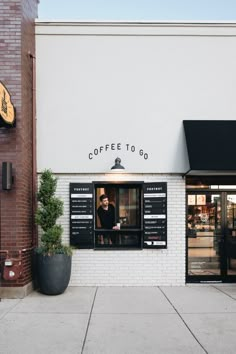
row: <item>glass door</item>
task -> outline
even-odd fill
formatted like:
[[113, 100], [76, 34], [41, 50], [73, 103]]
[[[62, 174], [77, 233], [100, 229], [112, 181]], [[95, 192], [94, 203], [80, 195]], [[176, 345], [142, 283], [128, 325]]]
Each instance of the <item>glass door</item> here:
[[187, 281], [196, 282], [212, 281], [231, 282], [236, 281], [236, 194], [227, 192], [197, 191], [187, 193], [187, 223], [186, 227], [187, 243]]
[[187, 198], [187, 231], [186, 229], [187, 237], [187, 279], [197, 280], [203, 277], [208, 279], [221, 276], [221, 268], [222, 264], [220, 255], [221, 251], [222, 235], [222, 206], [221, 195], [209, 192], [197, 192], [195, 193], [188, 193]]
[[231, 276], [236, 276], [236, 194], [231, 193], [227, 193], [226, 196], [226, 218], [225, 233], [226, 237], [225, 244], [226, 242], [225, 253], [225, 257], [226, 275], [230, 277]]

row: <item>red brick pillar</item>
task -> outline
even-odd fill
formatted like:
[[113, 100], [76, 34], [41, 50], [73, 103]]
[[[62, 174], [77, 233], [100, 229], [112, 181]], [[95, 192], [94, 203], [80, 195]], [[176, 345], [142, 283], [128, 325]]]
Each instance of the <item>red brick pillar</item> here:
[[[32, 248], [35, 242], [34, 237], [33, 216], [34, 210], [36, 171], [35, 165], [34, 102], [34, 79], [35, 30], [34, 21], [37, 16], [37, 10], [38, 0], [0, 0], [0, 80], [9, 91], [16, 114], [16, 126], [9, 128], [0, 128], [0, 250], [8, 250], [10, 255], [16, 257], [19, 250], [26, 250], [22, 252], [23, 260], [23, 275], [17, 280], [5, 281], [1, 275], [0, 284], [0, 297], [22, 297], [31, 289], [32, 279]], [[14, 181], [11, 190], [6, 191], [2, 189], [2, 161], [12, 162]], [[1, 253], [1, 261], [5, 255]]]

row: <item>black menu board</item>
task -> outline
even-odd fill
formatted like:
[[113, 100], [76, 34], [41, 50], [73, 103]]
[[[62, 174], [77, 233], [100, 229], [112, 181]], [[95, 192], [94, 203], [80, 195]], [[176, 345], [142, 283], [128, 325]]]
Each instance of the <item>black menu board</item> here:
[[93, 187], [92, 183], [70, 183], [70, 244], [76, 247], [81, 248], [94, 248], [94, 241], [93, 224], [94, 220], [93, 211]]
[[144, 230], [143, 235], [143, 248], [167, 248], [167, 183], [163, 182], [161, 183], [144, 183], [143, 192], [144, 192], [143, 221], [143, 226]]

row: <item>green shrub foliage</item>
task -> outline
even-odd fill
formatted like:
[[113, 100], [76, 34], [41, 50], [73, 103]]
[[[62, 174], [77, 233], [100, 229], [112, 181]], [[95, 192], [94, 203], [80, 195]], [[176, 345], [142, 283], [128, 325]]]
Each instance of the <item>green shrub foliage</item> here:
[[36, 213], [35, 218], [36, 223], [40, 226], [43, 231], [41, 239], [41, 246], [37, 249], [38, 253], [41, 253], [47, 255], [51, 255], [60, 253], [64, 253], [70, 255], [72, 254], [71, 247], [62, 244], [62, 237], [63, 229], [61, 225], [57, 225], [56, 222], [59, 217], [63, 215], [63, 203], [60, 199], [55, 196], [57, 185], [57, 179], [53, 175], [51, 170], [44, 170], [40, 178], [40, 185], [39, 190], [37, 194], [37, 199], [39, 203]]

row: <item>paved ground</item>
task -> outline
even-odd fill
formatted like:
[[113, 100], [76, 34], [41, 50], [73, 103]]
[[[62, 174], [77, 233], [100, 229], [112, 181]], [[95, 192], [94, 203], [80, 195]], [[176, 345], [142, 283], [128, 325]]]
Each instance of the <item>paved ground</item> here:
[[61, 353], [106, 354], [115, 354], [184, 353], [188, 354], [203, 353], [225, 354], [236, 353], [236, 285], [194, 285], [183, 287], [69, 287], [64, 294], [57, 296], [47, 296], [34, 292], [24, 299], [18, 300], [0, 300], [0, 354], [57, 354]]

